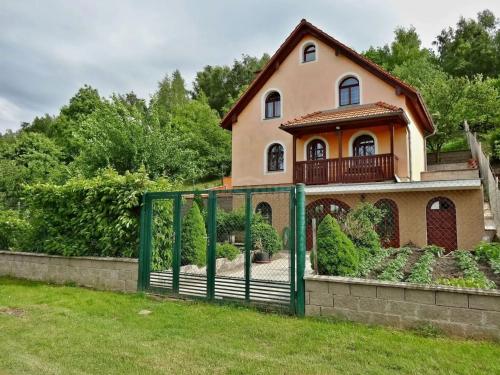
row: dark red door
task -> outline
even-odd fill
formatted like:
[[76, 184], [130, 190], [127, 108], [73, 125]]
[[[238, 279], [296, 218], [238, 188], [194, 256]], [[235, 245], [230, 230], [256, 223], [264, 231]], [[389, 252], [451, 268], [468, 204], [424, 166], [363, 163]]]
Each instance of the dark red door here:
[[391, 247], [400, 247], [399, 230], [399, 219], [398, 206], [393, 200], [389, 199], [381, 199], [375, 203], [375, 207], [379, 208], [383, 213], [383, 217], [381, 222], [377, 225], [376, 230], [379, 236], [381, 241], [381, 245], [386, 248]]
[[338, 220], [343, 220], [350, 209], [348, 205], [341, 201], [331, 198], [322, 198], [309, 203], [306, 208], [306, 220], [307, 224], [306, 229], [306, 242], [307, 250], [311, 250], [313, 245], [312, 226], [313, 217], [316, 220], [316, 229], [324, 217], [328, 214], [330, 214]]
[[437, 197], [432, 199], [428, 202], [426, 210], [427, 222], [427, 244], [440, 246], [446, 249], [446, 253], [457, 249], [457, 238], [456, 215], [456, 209], [454, 204], [450, 199], [443, 197]]

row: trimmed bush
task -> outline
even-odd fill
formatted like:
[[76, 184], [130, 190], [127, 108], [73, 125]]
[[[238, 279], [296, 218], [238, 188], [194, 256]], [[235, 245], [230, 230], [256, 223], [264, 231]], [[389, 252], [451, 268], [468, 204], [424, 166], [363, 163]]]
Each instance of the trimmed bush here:
[[32, 228], [29, 222], [22, 217], [18, 211], [10, 210], [0, 211], [0, 250], [27, 250], [32, 236]]
[[[172, 187], [166, 180], [150, 181], [144, 171], [122, 176], [111, 170], [104, 170], [95, 178], [87, 179], [79, 177], [70, 180], [63, 185], [39, 184], [25, 187], [23, 192], [29, 220], [34, 229], [34, 240], [26, 250], [68, 256], [92, 256], [137, 257], [139, 241], [139, 218], [142, 194], [149, 190], [167, 190]], [[163, 252], [172, 251], [172, 235], [171, 218], [172, 206], [170, 201], [162, 205], [154, 205], [153, 255], [157, 257]]]
[[317, 261], [319, 274], [328, 275], [334, 275], [347, 276], [356, 274], [359, 266], [359, 257], [354, 245], [344, 232], [343, 234], [337, 221], [330, 215], [326, 215], [318, 226], [317, 239]]
[[271, 257], [278, 252], [283, 249], [282, 242], [278, 233], [272, 226], [265, 222], [261, 221], [257, 221], [252, 224], [252, 242], [253, 248], [257, 250], [261, 250], [269, 254], [269, 257]]
[[206, 251], [207, 243], [206, 238], [207, 234], [203, 217], [197, 204], [193, 204], [187, 213], [183, 221], [182, 232], [182, 241], [181, 264], [184, 265], [194, 264], [201, 267], [206, 265]]
[[229, 260], [234, 260], [239, 254], [240, 256], [240, 251], [235, 245], [228, 243], [217, 243], [216, 250], [216, 257], [219, 258], [225, 258]]

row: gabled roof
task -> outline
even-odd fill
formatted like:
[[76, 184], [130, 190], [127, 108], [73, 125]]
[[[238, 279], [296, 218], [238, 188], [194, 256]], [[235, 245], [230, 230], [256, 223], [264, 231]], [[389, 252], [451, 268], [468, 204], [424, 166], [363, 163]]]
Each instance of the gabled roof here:
[[361, 105], [349, 106], [323, 111], [314, 112], [292, 120], [287, 121], [280, 126], [282, 130], [287, 130], [295, 128], [303, 128], [308, 126], [312, 126], [326, 124], [332, 124], [345, 123], [357, 120], [367, 120], [390, 116], [401, 117], [405, 120], [406, 124], [408, 121], [405, 117], [404, 112], [401, 108], [379, 101], [379, 102]]
[[409, 100], [411, 105], [415, 111], [426, 132], [429, 133], [434, 133], [434, 125], [430, 115], [419, 92], [413, 87], [389, 73], [370, 60], [327, 34], [304, 19], [303, 19], [287, 38], [262, 70], [255, 78], [243, 94], [228, 112], [221, 121], [221, 126], [227, 129], [231, 129], [233, 123], [237, 121], [237, 117], [250, 101], [258, 92], [300, 41], [307, 35], [314, 37], [336, 50], [336, 53], [343, 55], [378, 77], [395, 88], [397, 94], [404, 94]]

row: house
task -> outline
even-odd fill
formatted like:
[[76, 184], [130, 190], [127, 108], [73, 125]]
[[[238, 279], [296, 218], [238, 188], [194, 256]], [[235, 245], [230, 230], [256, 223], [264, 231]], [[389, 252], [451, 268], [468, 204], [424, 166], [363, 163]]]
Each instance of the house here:
[[[305, 183], [308, 247], [311, 247], [311, 226], [329, 213], [339, 217], [363, 200], [385, 208], [386, 216], [379, 229], [386, 246], [400, 246], [410, 243], [420, 246], [435, 244], [450, 250], [474, 247], [484, 236], [483, 192], [477, 169], [465, 168], [448, 168], [427, 170], [426, 141], [434, 133], [434, 124], [422, 97], [416, 89], [388, 73], [380, 67], [303, 19], [283, 43], [221, 122], [222, 127], [232, 132], [232, 187], [265, 187]], [[285, 226], [274, 222], [289, 209], [268, 195], [253, 199], [254, 208], [272, 219], [275, 226]]]

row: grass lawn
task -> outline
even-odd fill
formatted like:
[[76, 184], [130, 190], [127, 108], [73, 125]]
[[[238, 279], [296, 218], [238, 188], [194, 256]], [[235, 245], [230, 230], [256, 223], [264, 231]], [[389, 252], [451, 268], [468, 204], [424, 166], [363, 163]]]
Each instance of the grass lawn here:
[[[500, 374], [500, 345], [495, 343], [424, 337], [418, 334], [341, 322], [331, 322], [261, 313], [247, 308], [180, 301], [157, 301], [143, 295], [130, 295], [95, 291], [74, 287], [64, 287], [0, 278], [0, 374], [146, 374], [153, 373], [176, 374], [461, 374]], [[139, 310], [151, 310], [151, 315], [140, 315]]]

